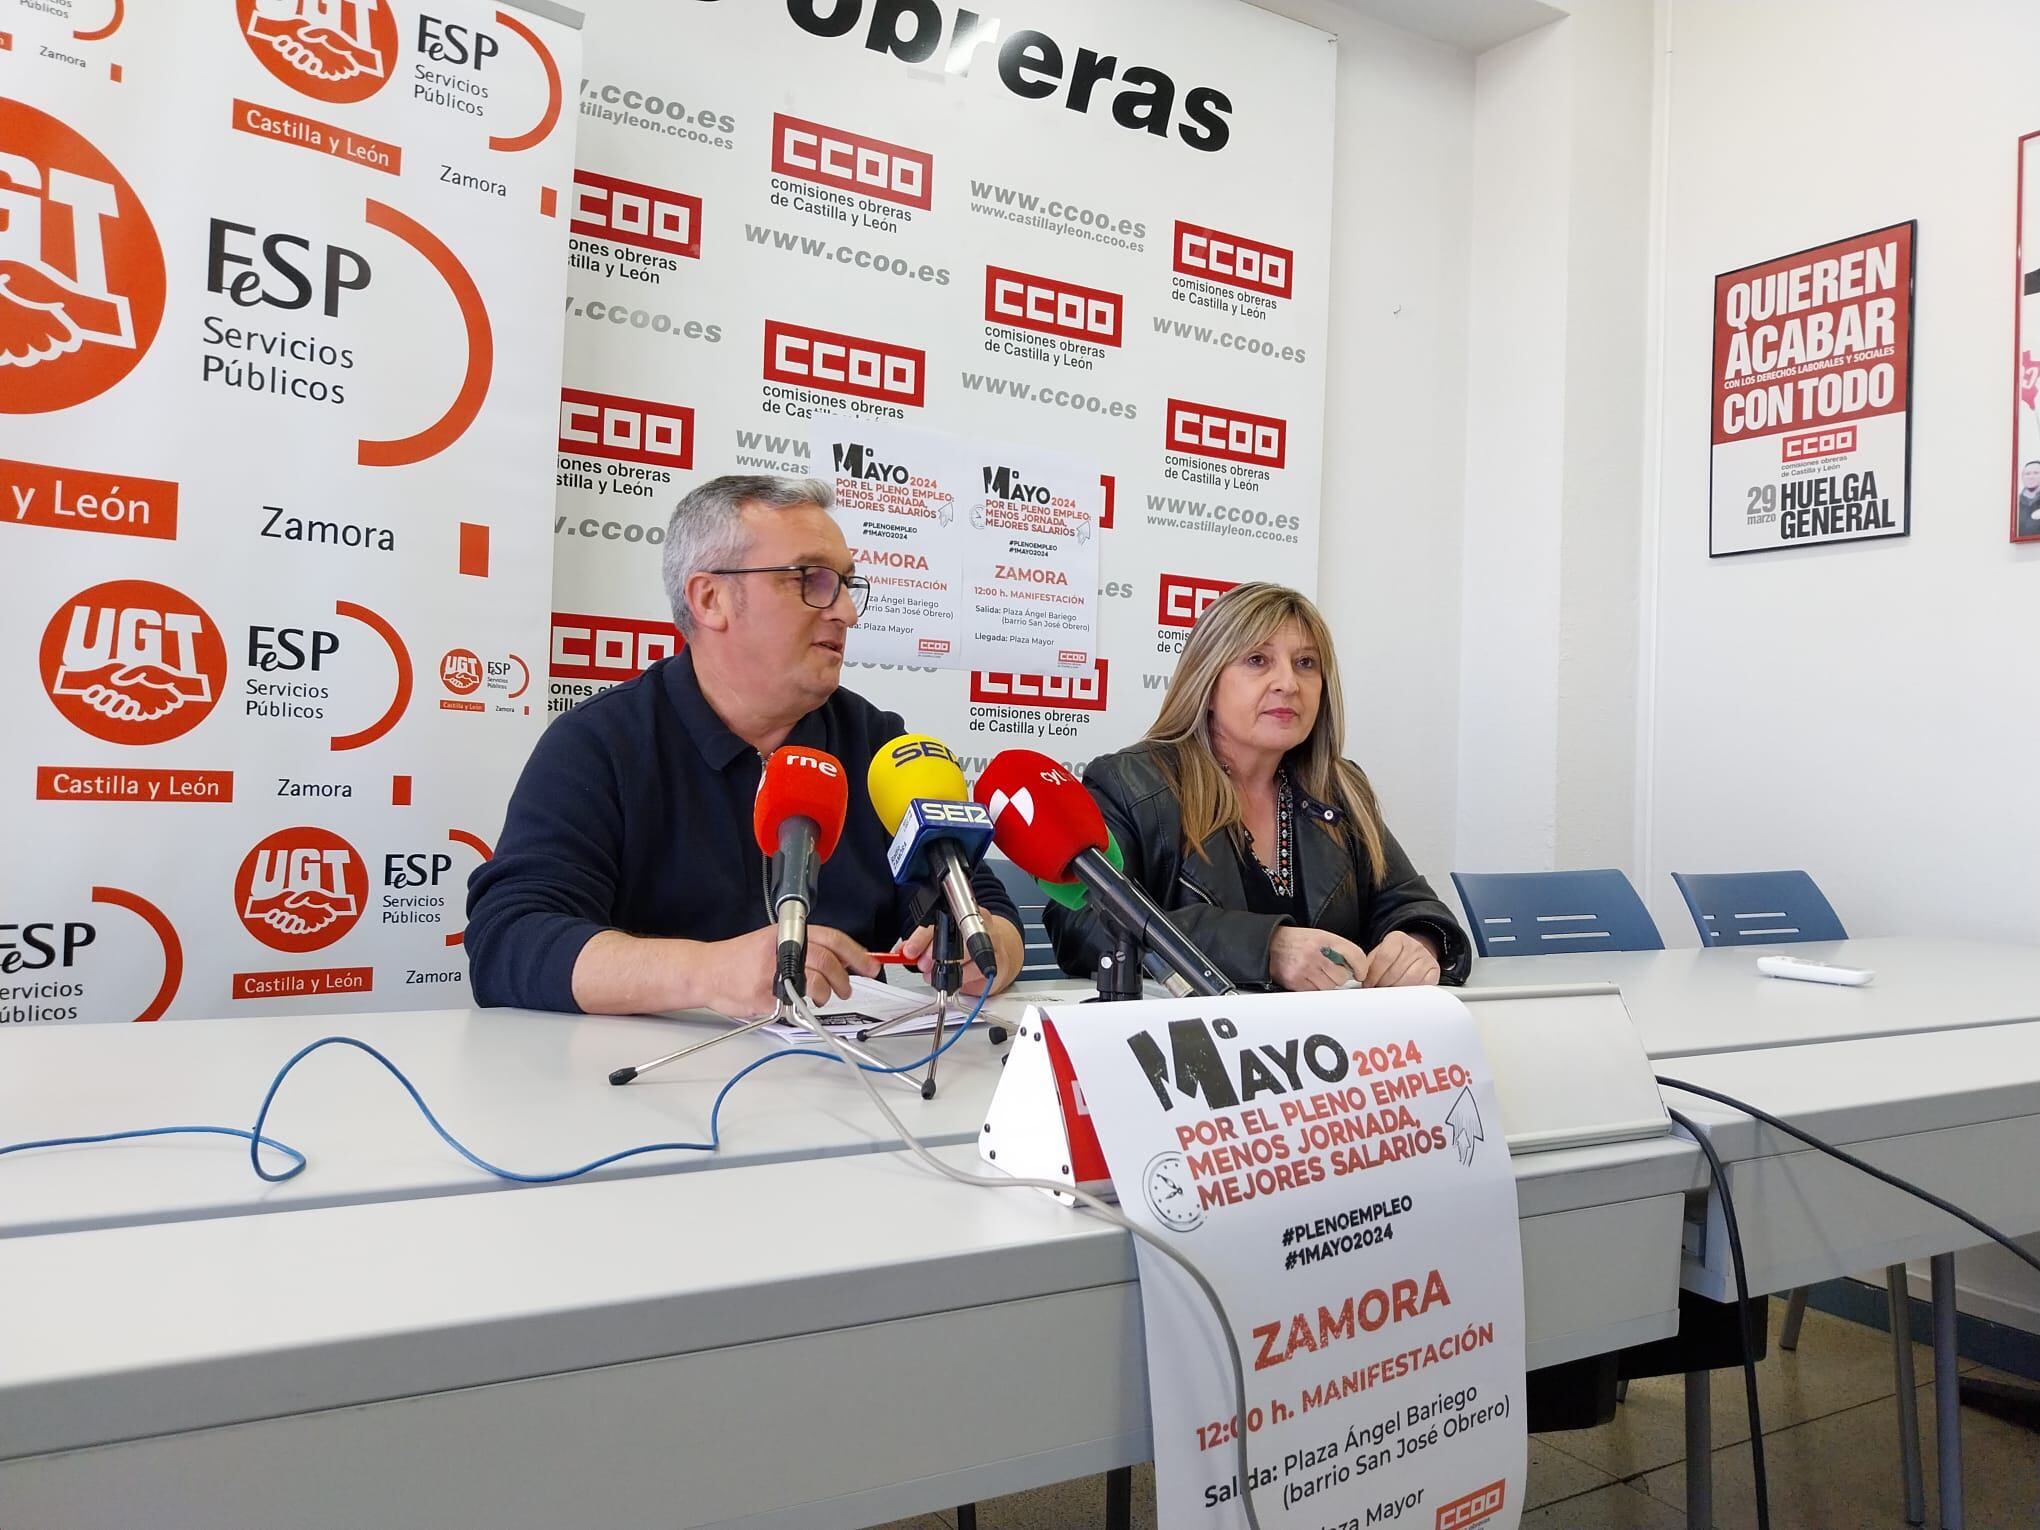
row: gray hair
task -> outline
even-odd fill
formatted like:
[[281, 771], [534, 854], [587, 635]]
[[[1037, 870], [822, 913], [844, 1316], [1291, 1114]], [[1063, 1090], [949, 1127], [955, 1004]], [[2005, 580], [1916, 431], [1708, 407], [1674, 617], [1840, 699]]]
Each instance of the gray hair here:
[[832, 485], [821, 479], [757, 474], [721, 476], [700, 484], [681, 499], [668, 522], [662, 560], [663, 581], [676, 626], [684, 636], [692, 637], [693, 620], [686, 598], [686, 583], [695, 572], [734, 565], [742, 560], [748, 543], [740, 515], [748, 505], [777, 510], [813, 505], [827, 511], [833, 507]]

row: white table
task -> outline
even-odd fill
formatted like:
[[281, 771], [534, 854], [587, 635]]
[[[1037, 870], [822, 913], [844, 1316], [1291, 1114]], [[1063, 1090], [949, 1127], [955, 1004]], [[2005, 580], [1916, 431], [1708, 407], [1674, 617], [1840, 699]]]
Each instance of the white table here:
[[[639, 1143], [706, 1140], [714, 1094], [743, 1064], [785, 1048], [762, 1035], [741, 1036], [619, 1088], [606, 1082], [609, 1072], [728, 1030], [725, 1020], [583, 1017], [503, 1009], [204, 1020], [145, 1026], [55, 1026], [9, 1036], [0, 1075], [0, 1141], [10, 1142], [168, 1124], [250, 1125], [274, 1072], [304, 1044], [328, 1035], [350, 1035], [377, 1046], [408, 1074], [448, 1129], [482, 1157], [524, 1173], [560, 1170]], [[380, 1063], [351, 1048], [328, 1048], [302, 1061], [280, 1090], [264, 1133], [307, 1153], [312, 1166], [283, 1184], [264, 1184], [250, 1171], [245, 1143], [200, 1137], [1, 1158], [0, 1236], [500, 1190], [506, 1185], [448, 1151]], [[721, 1152], [648, 1155], [605, 1168], [592, 1177], [659, 1175], [899, 1148], [899, 1140], [840, 1064], [792, 1057], [749, 1076], [728, 1096]], [[983, 1020], [940, 1059], [936, 1099], [926, 1102], [902, 1082], [881, 1085], [912, 1130], [931, 1146], [974, 1141], [1000, 1065]], [[928, 1036], [874, 1040], [870, 1050], [903, 1064], [926, 1054]], [[987, 1015], [1017, 1016], [1021, 1004], [1003, 997], [987, 1004]], [[279, 1171], [288, 1161], [269, 1151], [264, 1164]]]
[[[897, 1153], [580, 1185], [50, 1235], [10, 1242], [10, 1285], [64, 1293], [63, 1311], [93, 1313], [91, 1322], [51, 1322], [16, 1302], [0, 1322], [0, 1478], [9, 1530], [123, 1530], [136, 1524], [270, 1527], [643, 1525], [815, 1527], [870, 1523], [1095, 1472], [1149, 1456], [1144, 1354], [1133, 1252], [1124, 1234], [1030, 1192], [956, 1187]], [[1552, 1363], [1669, 1332], [1677, 1319], [1661, 1298], [1633, 1311], [1628, 1292], [1676, 1289], [1678, 1209], [1695, 1170], [1691, 1145], [1667, 1141], [1539, 1156], [1521, 1192], [1532, 1364]], [[1650, 1284], [1606, 1249], [1638, 1231], [1608, 1194], [1617, 1181], [1657, 1222], [1645, 1252], [1663, 1263]], [[944, 1155], [974, 1167], [967, 1147]]]
[[[2040, 1178], [2029, 1171], [2040, 1155], [2040, 947], [1936, 939], [1878, 938], [1791, 945], [1791, 954], [1874, 970], [1875, 980], [1859, 988], [1781, 981], [1756, 972], [1757, 951], [1741, 946], [1654, 952], [1587, 952], [1476, 961], [1470, 986], [1503, 986], [1541, 980], [1616, 982], [1657, 1071], [1746, 1100], [1958, 1203], [2015, 1236], [2040, 1230]], [[1962, 1519], [1953, 1254], [1986, 1240], [1972, 1228], [1726, 1108], [1689, 1096], [1676, 1101], [1723, 1155], [1742, 1227], [1752, 1294], [1780, 1291], [1918, 1257], [1929, 1257], [1934, 1303], [1941, 1524], [1955, 1530]], [[1686, 1262], [1685, 1285], [1717, 1300], [1733, 1299], [1734, 1288], [1719, 1198], [1709, 1193], [1701, 1257]], [[1689, 1511], [1705, 1521], [1706, 1478], [1688, 1463]], [[1689, 1396], [1689, 1421], [1704, 1390], [1703, 1377]]]
[[1724, 947], [1646, 952], [1568, 952], [1536, 957], [1476, 959], [1469, 987], [1601, 981], [1618, 983], [1649, 1056], [1664, 1059], [1943, 1029], [2003, 1025], [2040, 1020], [2040, 947], [1955, 940], [1893, 937], [1791, 945], [1789, 954], [1875, 970], [1872, 984], [1856, 989], [1772, 979], [1758, 973], [1754, 963], [1766, 948]]
[[[1126, 1235], [1030, 1193], [954, 1186], [899, 1153], [856, 1080], [825, 1064], [791, 1061], [760, 1072], [726, 1108], [723, 1156], [652, 1160], [645, 1172], [534, 1190], [505, 1187], [453, 1159], [370, 1060], [342, 1054], [287, 1084], [273, 1130], [314, 1159], [290, 1196], [256, 1185], [234, 1143], [113, 1147], [0, 1161], [12, 1239], [0, 1242], [10, 1289], [62, 1296], [0, 1305], [0, 1491], [8, 1530], [108, 1526], [602, 1525], [839, 1526], [897, 1517], [1123, 1465], [1150, 1454], [1137, 1285]], [[96, 1028], [10, 1037], [0, 1118], [49, 1134], [172, 1119], [245, 1121], [275, 1065], [312, 1034], [355, 1033], [385, 1044], [459, 1133], [523, 1165], [547, 1166], [698, 1122], [749, 1040], [707, 1052], [701, 1076], [611, 1088], [607, 1069], [661, 1049], [670, 1025], [489, 1013], [180, 1024], [141, 1034]], [[1663, 1138], [1517, 1159], [1530, 1366], [1558, 1364], [1674, 1332], [1681, 1218], [1702, 1171], [1692, 1145]], [[997, 1072], [989, 1046], [968, 1037], [935, 1103], [895, 1090], [910, 1124], [940, 1123], [964, 1165]], [[93, 1077], [84, 1097], [51, 1081]]]

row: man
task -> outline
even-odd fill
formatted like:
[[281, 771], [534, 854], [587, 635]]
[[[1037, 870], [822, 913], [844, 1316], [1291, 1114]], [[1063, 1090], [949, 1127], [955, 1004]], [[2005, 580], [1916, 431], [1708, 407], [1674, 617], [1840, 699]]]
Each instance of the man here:
[[2023, 463], [2021, 474], [2016, 535], [2020, 538], [2040, 538], [2040, 458]]
[[[809, 745], [838, 757], [852, 782], [850, 811], [836, 853], [821, 867], [809, 934], [806, 983], [815, 1002], [848, 994], [850, 975], [877, 976], [871, 947], [898, 943], [927, 975], [931, 928], [907, 929], [907, 895], [893, 886], [885, 859], [889, 839], [862, 787], [871, 757], [906, 726], [839, 684], [847, 635], [870, 588], [857, 576], [825, 482], [731, 475], [697, 486], [673, 512], [664, 548], [664, 581], [684, 649], [557, 719], [540, 740], [513, 793], [497, 853], [470, 878], [466, 943], [478, 1003], [621, 1015], [701, 1007], [740, 1017], [770, 1011], [777, 936], [764, 904], [764, 863], [752, 832], [752, 808], [765, 758], [783, 744]], [[994, 875], [981, 867], [973, 881], [995, 948], [999, 985], [1012, 981], [1025, 957], [1016, 911]], [[984, 976], [966, 960], [965, 992], [982, 992]]]

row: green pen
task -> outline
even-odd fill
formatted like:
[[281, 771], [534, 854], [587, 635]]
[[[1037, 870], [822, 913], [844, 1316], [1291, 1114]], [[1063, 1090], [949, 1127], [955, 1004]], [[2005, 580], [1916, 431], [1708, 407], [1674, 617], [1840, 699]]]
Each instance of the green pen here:
[[1359, 986], [1364, 986], [1364, 982], [1346, 959], [1333, 948], [1321, 946], [1320, 951], [1322, 956], [1348, 971], [1353, 976], [1347, 981]]

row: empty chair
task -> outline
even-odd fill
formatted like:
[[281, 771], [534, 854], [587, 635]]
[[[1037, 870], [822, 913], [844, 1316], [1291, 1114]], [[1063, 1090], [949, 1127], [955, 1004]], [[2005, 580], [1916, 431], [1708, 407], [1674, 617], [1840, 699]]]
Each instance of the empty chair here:
[[989, 856], [986, 863], [996, 872], [1019, 911], [1026, 958], [1016, 980], [1062, 979], [1063, 975], [1041, 918], [1048, 897], [1035, 880], [1009, 861]]
[[1672, 873], [1706, 947], [1846, 939], [1846, 932], [1828, 901], [1808, 874], [1798, 869], [1767, 872], [1712, 874]]
[[1580, 950], [1663, 950], [1662, 937], [1627, 877], [1618, 868], [1597, 870], [1487, 874], [1451, 873], [1479, 952], [1482, 957], [1528, 956]]

